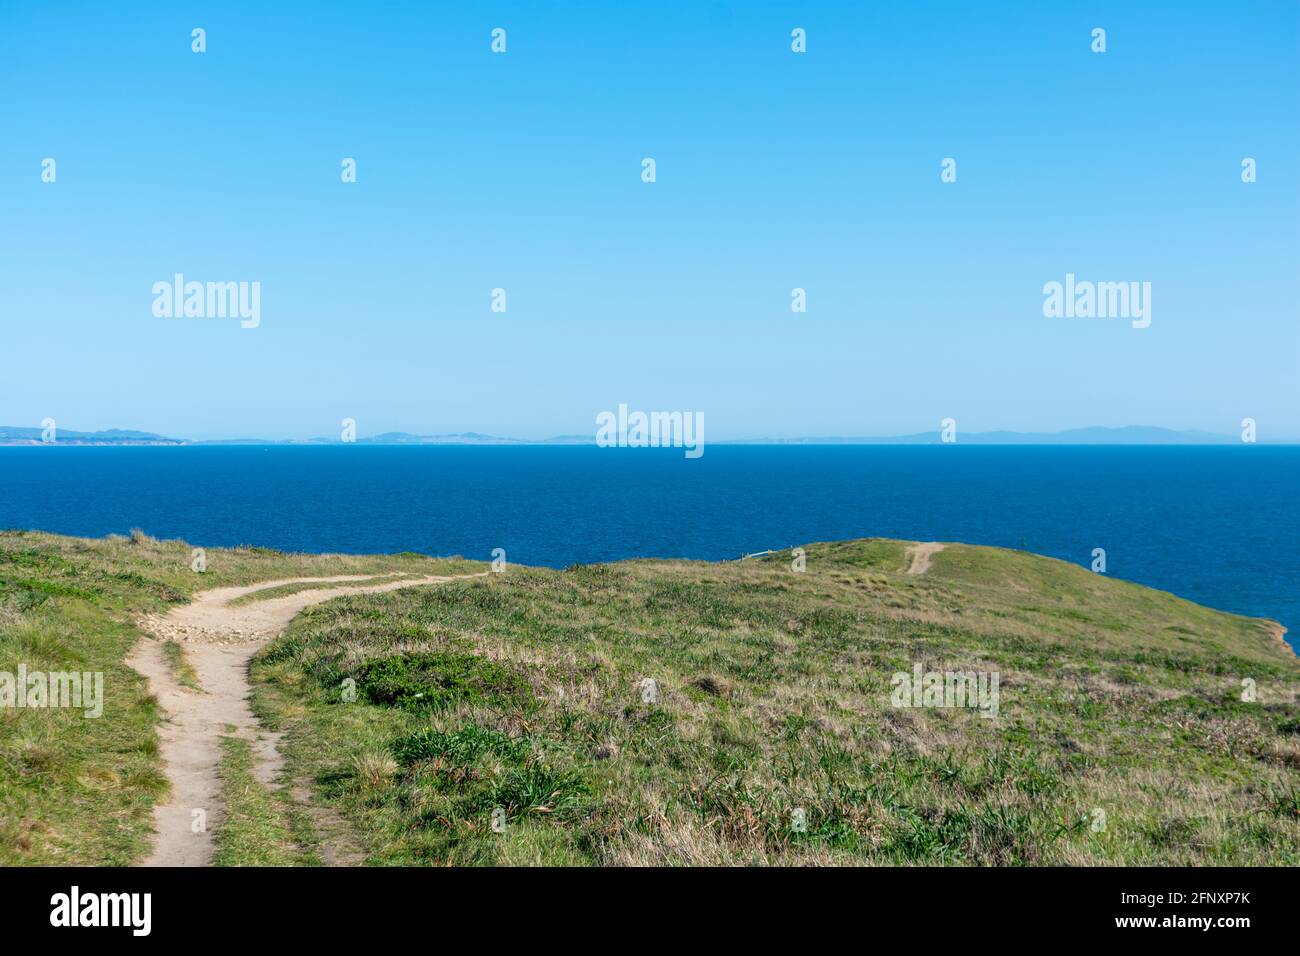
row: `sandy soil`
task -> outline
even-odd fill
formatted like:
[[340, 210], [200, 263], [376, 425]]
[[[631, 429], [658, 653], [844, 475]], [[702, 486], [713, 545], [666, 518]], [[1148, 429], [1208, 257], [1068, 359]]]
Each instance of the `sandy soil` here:
[[[279, 735], [260, 727], [249, 706], [248, 665], [261, 646], [280, 634], [298, 612], [315, 604], [348, 594], [375, 593], [457, 579], [449, 576], [415, 577], [379, 584], [313, 589], [230, 608], [227, 603], [244, 595], [288, 584], [374, 580], [374, 576], [341, 576], [267, 581], [252, 586], [220, 588], [198, 594], [192, 603], [140, 622], [153, 639], [140, 639], [126, 662], [147, 678], [167, 717], [159, 730], [163, 768], [172, 788], [168, 801], [154, 806], [156, 841], [143, 866], [200, 866], [210, 864], [213, 852], [212, 833], [221, 820], [220, 780], [221, 736], [232, 734], [248, 739], [256, 756], [255, 774], [262, 783], [278, 787], [284, 766], [278, 749]], [[195, 692], [177, 683], [163, 655], [162, 642], [168, 638], [179, 641], [196, 672], [203, 692]], [[322, 856], [329, 862], [350, 862], [350, 854], [322, 846]], [[301, 799], [305, 792], [295, 788], [294, 795]], [[202, 827], [197, 811], [203, 811]]]
[[907, 574], [923, 574], [930, 569], [933, 556], [946, 548], [944, 544], [936, 542], [918, 543], [909, 547], [908, 552], [910, 563], [907, 569]]
[[1286, 627], [1277, 622], [1270, 619], [1264, 619], [1264, 626], [1271, 640], [1277, 643], [1285, 649], [1291, 652], [1293, 656], [1300, 656], [1292, 646], [1286, 641], [1285, 636], [1288, 631]]

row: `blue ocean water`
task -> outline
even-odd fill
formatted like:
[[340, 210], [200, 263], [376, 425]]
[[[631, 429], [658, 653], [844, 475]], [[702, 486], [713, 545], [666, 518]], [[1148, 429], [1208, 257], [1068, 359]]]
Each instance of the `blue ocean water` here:
[[702, 459], [686, 460], [681, 450], [543, 446], [344, 446], [0, 447], [0, 525], [96, 537], [138, 526], [151, 534], [215, 547], [243, 544], [316, 552], [420, 552], [488, 559], [493, 548], [504, 547], [511, 562], [554, 566], [646, 556], [715, 559], [816, 541], [870, 536], [966, 542], [1027, 549], [1088, 566], [1093, 548], [1105, 548], [1109, 574], [1160, 588], [1213, 607], [1278, 620], [1300, 639], [1300, 446], [709, 446]]

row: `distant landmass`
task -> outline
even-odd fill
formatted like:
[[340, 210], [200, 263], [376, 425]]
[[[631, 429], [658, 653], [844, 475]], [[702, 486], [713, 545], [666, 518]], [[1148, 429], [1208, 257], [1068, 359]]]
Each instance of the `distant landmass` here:
[[[1049, 433], [1004, 431], [958, 432], [957, 444], [1070, 445], [1240, 444], [1240, 437], [1195, 430], [1178, 430], [1147, 426], [1087, 427]], [[197, 440], [169, 437], [146, 431], [119, 429], [84, 432], [58, 428], [55, 437], [59, 445], [327, 445], [344, 444], [339, 438], [319, 437], [283, 440], [255, 438]], [[562, 435], [536, 440], [496, 436], [477, 432], [422, 435], [404, 432], [388, 432], [357, 438], [355, 444], [374, 445], [595, 445], [594, 430], [592, 435]], [[721, 440], [710, 443], [718, 445], [795, 444], [898, 445], [942, 444], [939, 430], [896, 436], [836, 436]], [[0, 445], [43, 445], [44, 429], [0, 425]]]
[[[191, 443], [181, 439], [175, 439], [149, 432], [121, 429], [112, 429], [95, 432], [82, 432], [60, 428], [55, 431], [54, 436], [58, 444], [93, 445], [179, 445]], [[20, 445], [45, 444], [46, 429], [40, 427], [32, 428], [9, 426], [0, 426], [0, 445]]]
[[[1125, 426], [1121, 427], [1086, 427], [1050, 433], [1003, 431], [979, 432], [958, 432], [957, 443], [963, 444], [1240, 444], [1240, 436], [1223, 435], [1197, 430], [1177, 430], [1147, 426]], [[720, 441], [713, 444], [941, 444], [939, 430], [898, 436], [856, 437], [823, 437], [752, 439], [741, 442]]]

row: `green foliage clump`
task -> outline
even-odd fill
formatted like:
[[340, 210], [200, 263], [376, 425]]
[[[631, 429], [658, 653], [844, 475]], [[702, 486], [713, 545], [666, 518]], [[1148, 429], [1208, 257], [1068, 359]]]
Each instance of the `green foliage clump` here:
[[442, 758], [458, 766], [468, 766], [486, 753], [513, 762], [521, 762], [526, 758], [529, 748], [528, 743], [495, 730], [474, 724], [467, 724], [453, 732], [425, 729], [401, 738], [395, 742], [392, 748], [394, 755], [402, 766], [408, 767], [421, 761]]
[[370, 702], [409, 710], [440, 710], [456, 703], [485, 704], [498, 707], [521, 706], [529, 697], [529, 685], [521, 676], [507, 666], [474, 654], [450, 652], [423, 652], [385, 657], [366, 662], [358, 669], [356, 677], [358, 687]]

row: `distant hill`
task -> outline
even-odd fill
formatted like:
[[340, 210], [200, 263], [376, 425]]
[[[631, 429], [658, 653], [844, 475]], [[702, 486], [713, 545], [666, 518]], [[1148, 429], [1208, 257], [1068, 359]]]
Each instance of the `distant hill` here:
[[[1050, 433], [1005, 431], [975, 432], [957, 431], [957, 445], [1111, 445], [1240, 444], [1240, 437], [1195, 430], [1178, 430], [1149, 426], [1088, 427]], [[338, 437], [316, 436], [304, 439], [283, 439], [235, 438], [196, 441], [119, 428], [87, 433], [59, 428], [56, 441], [60, 444], [95, 445], [189, 445], [266, 445], [343, 444]], [[568, 434], [533, 440], [470, 432], [425, 435], [395, 431], [357, 438], [356, 444], [373, 445], [594, 445], [595, 434]], [[888, 445], [942, 444], [939, 429], [925, 432], [893, 436], [836, 436], [736, 439], [709, 442], [716, 445], [801, 444]], [[0, 445], [20, 445], [41, 444], [42, 428], [0, 426]]]
[[475, 432], [467, 432], [455, 434], [421, 435], [403, 432], [389, 432], [358, 439], [357, 444], [516, 444], [527, 443], [519, 439], [499, 437]]
[[[957, 444], [1239, 444], [1240, 437], [1195, 430], [1177, 430], [1148, 426], [1125, 426], [1121, 427], [1087, 427], [1049, 433], [1002, 431], [957, 433]], [[713, 442], [716, 444], [941, 444], [940, 431], [933, 431], [896, 436], [856, 437], [841, 436], [758, 439]]]
[[510, 445], [541, 444], [594, 444], [594, 435], [568, 435], [536, 440], [497, 436], [475, 432], [470, 432], [430, 435], [421, 435], [403, 432], [389, 432], [371, 436], [358, 438], [356, 444], [506, 444]]
[[[58, 428], [54, 434], [57, 444], [102, 445], [141, 444], [168, 445], [186, 444], [186, 440], [171, 438], [149, 432], [121, 429], [111, 429], [94, 432], [83, 432]], [[42, 444], [44, 429], [38, 427], [34, 428], [7, 426], [0, 426], [0, 444]]]

